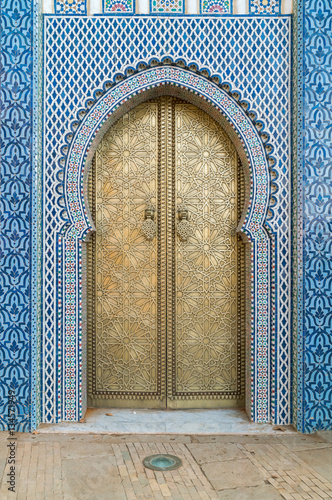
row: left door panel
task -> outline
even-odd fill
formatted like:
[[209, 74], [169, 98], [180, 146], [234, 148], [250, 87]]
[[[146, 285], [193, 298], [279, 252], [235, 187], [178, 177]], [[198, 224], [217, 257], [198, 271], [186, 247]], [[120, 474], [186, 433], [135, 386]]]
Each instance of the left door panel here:
[[[162, 171], [158, 171], [158, 145], [160, 133], [158, 102], [149, 102], [138, 106], [126, 114], [106, 133], [97, 150], [89, 184], [90, 190], [90, 206], [97, 231], [88, 244], [88, 325], [89, 405], [97, 407], [118, 406], [130, 406], [163, 408], [166, 404], [165, 376], [166, 368], [165, 349], [166, 335], [164, 318], [165, 284], [161, 282], [165, 274], [160, 267], [166, 260], [164, 246], [161, 240], [163, 232], [160, 226], [163, 216], [160, 202], [164, 196], [160, 191]], [[152, 239], [147, 238], [142, 228], [146, 214], [155, 224], [156, 233]]]

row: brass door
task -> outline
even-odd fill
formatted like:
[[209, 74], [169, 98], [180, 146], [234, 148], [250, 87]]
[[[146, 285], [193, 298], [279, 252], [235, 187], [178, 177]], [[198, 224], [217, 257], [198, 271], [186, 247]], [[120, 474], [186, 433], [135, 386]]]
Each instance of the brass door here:
[[243, 406], [244, 374], [244, 299], [243, 294], [244, 248], [236, 230], [242, 204], [242, 179], [234, 146], [222, 128], [207, 114], [191, 104], [169, 97], [163, 97], [139, 105], [121, 118], [106, 134], [98, 147], [89, 180], [90, 204], [97, 231], [88, 244], [88, 342], [89, 406], [111, 407], [188, 408]]

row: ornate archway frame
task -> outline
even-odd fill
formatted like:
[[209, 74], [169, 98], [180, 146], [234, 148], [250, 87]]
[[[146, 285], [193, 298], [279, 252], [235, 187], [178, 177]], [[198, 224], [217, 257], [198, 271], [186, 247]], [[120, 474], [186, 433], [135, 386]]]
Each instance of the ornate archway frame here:
[[95, 149], [101, 138], [118, 117], [129, 109], [157, 94], [171, 94], [183, 97], [206, 111], [222, 125], [233, 141], [245, 168], [246, 182], [246, 196], [245, 209], [238, 228], [245, 236], [250, 250], [250, 292], [248, 312], [250, 319], [246, 341], [247, 361], [246, 394], [246, 410], [252, 421], [267, 423], [270, 419], [271, 392], [270, 387], [270, 267], [270, 239], [264, 227], [270, 196], [270, 182], [269, 163], [261, 135], [254, 124], [245, 108], [238, 101], [238, 94], [230, 95], [229, 90], [221, 87], [206, 77], [184, 68], [168, 65], [164, 65], [143, 70], [126, 78], [110, 88], [91, 106], [72, 136], [70, 146], [63, 149], [66, 156], [65, 166], [64, 195], [68, 221], [63, 228], [63, 257], [59, 255], [59, 261], [63, 258], [63, 319], [62, 402], [64, 420], [78, 420], [84, 415], [86, 404], [86, 333], [84, 284], [85, 246], [81, 244], [87, 240], [90, 232], [94, 230], [85, 195], [89, 168]]

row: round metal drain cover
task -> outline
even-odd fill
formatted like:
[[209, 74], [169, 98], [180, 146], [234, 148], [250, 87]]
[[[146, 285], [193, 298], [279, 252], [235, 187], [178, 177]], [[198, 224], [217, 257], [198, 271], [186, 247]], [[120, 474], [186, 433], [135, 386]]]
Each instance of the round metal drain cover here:
[[158, 471], [166, 471], [173, 470], [179, 468], [182, 464], [182, 460], [175, 456], [171, 455], [156, 454], [158, 455], [153, 455], [146, 458], [143, 461], [144, 466], [150, 469]]

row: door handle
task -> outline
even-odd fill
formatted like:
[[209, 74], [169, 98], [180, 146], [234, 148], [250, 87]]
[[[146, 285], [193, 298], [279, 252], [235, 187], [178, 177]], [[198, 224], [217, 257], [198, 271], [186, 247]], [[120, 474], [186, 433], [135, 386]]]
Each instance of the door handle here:
[[156, 224], [154, 220], [155, 214], [155, 208], [153, 205], [149, 205], [147, 209], [145, 210], [144, 215], [145, 220], [144, 221], [142, 225], [142, 231], [147, 240], [149, 241], [153, 240], [154, 237], [156, 233]]
[[177, 209], [179, 223], [178, 221], [177, 226], [177, 232], [180, 239], [180, 240], [185, 242], [192, 234], [192, 227], [189, 221], [189, 214], [187, 208], [183, 206], [182, 206]]

